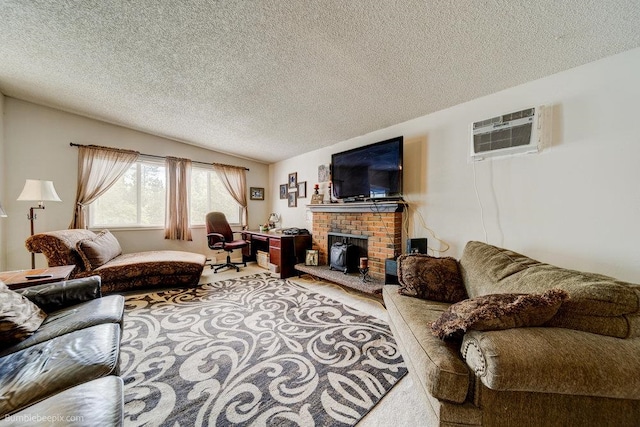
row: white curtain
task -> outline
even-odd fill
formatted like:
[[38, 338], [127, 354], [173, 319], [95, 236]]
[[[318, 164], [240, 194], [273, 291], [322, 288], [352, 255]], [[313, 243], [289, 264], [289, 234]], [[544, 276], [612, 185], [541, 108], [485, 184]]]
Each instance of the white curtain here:
[[116, 182], [137, 160], [140, 154], [134, 151], [95, 146], [79, 146], [77, 191], [73, 218], [69, 228], [87, 228], [86, 214], [85, 207], [94, 201], [112, 187]]
[[192, 164], [192, 160], [172, 157], [167, 157], [165, 161], [167, 176], [167, 189], [165, 229], [165, 239], [192, 241], [192, 235], [189, 226], [189, 205], [188, 201], [191, 170]]
[[248, 222], [246, 178], [246, 169], [243, 167], [239, 167], [220, 164], [212, 164], [213, 168], [216, 172], [225, 187], [234, 199], [242, 208], [241, 224], [244, 229]]

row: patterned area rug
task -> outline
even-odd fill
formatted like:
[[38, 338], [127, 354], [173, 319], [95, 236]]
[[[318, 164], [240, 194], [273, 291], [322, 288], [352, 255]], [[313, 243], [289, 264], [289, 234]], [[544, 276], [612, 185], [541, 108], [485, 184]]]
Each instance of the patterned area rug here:
[[271, 425], [331, 426], [355, 424], [408, 372], [387, 323], [290, 282], [261, 273], [255, 275], [203, 285], [199, 288], [170, 290], [126, 297], [125, 321], [121, 352], [121, 375], [125, 382], [125, 425], [203, 426], [250, 425], [254, 426]]

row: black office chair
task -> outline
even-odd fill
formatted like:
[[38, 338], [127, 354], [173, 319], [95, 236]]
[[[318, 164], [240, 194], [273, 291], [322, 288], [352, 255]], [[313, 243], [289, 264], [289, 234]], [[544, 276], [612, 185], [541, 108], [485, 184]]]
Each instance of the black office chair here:
[[240, 249], [248, 246], [249, 244], [245, 239], [238, 239], [234, 240], [233, 235], [234, 234], [224, 214], [220, 212], [211, 212], [206, 215], [206, 228], [208, 244], [209, 248], [215, 250], [223, 250], [227, 252], [226, 263], [218, 264], [211, 264], [211, 268], [214, 269], [214, 273], [223, 268], [234, 268], [239, 271], [239, 265], [246, 266], [246, 262], [236, 263], [231, 262], [230, 255], [234, 249]]

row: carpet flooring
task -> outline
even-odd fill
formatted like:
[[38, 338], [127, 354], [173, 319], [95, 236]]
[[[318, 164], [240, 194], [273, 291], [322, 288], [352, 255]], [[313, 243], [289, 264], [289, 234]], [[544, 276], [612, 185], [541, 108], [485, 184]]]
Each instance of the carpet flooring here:
[[177, 289], [127, 296], [124, 331], [121, 349], [121, 375], [125, 381], [125, 425], [355, 425], [407, 372], [388, 325], [383, 321], [290, 281], [276, 278], [265, 272], [248, 276], [223, 280], [190, 289]]

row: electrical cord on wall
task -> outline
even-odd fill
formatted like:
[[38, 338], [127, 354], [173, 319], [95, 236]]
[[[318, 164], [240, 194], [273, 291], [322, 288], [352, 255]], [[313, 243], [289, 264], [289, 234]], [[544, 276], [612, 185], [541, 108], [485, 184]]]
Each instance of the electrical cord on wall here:
[[472, 160], [473, 170], [473, 177], [474, 187], [475, 193], [480, 210], [480, 217], [485, 239], [485, 243], [489, 244], [488, 243], [488, 234], [485, 226], [484, 213], [477, 185], [476, 168], [476, 162]]
[[[428, 227], [422, 215], [418, 209], [414, 209], [414, 217], [417, 216], [420, 221], [421, 226], [430, 233], [433, 238], [441, 244], [439, 245], [445, 249], [436, 249], [428, 245], [426, 249], [431, 250], [432, 254], [440, 254], [449, 250], [451, 246], [446, 242], [438, 237], [433, 230]], [[403, 205], [406, 206], [407, 213], [411, 205], [406, 201], [402, 201]], [[408, 213], [407, 216], [407, 222], [406, 231], [408, 236]]]
[[[380, 209], [376, 200], [373, 200], [373, 205], [372, 212], [378, 213], [377, 214], [380, 221], [383, 225], [385, 229], [385, 232], [389, 241], [393, 243], [394, 239], [389, 230], [387, 226], [386, 221], [383, 220], [381, 214]], [[395, 253], [394, 253], [394, 257], [400, 255]]]
[[408, 236], [409, 236], [409, 220], [410, 222], [409, 213], [409, 206], [403, 199], [402, 203], [406, 208], [407, 209], [403, 209], [402, 216], [402, 223], [403, 235]]

